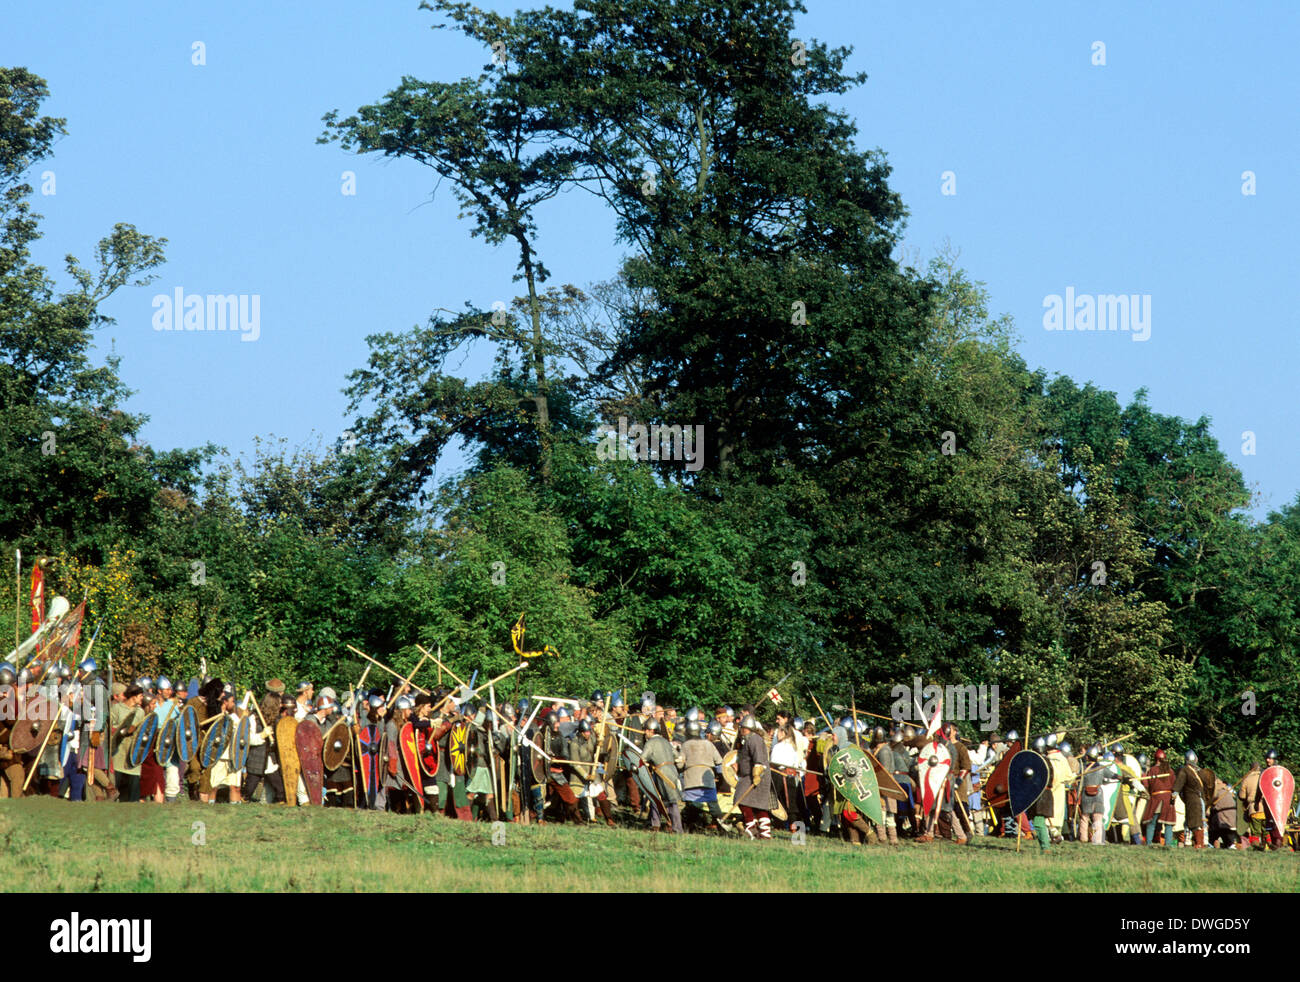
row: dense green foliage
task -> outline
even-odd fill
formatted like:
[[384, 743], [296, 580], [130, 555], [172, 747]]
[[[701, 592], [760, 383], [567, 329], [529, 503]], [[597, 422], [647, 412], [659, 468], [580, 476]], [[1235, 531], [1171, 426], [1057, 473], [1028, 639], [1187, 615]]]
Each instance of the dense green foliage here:
[[[163, 243], [120, 225], [100, 244], [98, 275], [68, 260], [75, 289], [61, 296], [25, 251], [38, 229], [21, 176], [46, 154], [63, 122], [38, 115], [45, 83], [19, 68], [0, 73], [0, 176], [5, 194], [0, 266], [0, 542], [60, 558], [53, 585], [74, 598], [85, 592], [123, 671], [192, 674], [201, 655], [214, 673], [252, 683], [273, 673], [346, 687], [363, 669], [348, 643], [411, 668], [418, 643], [440, 645], [456, 670], [496, 673], [514, 664], [508, 628], [526, 613], [529, 648], [554, 647], [530, 669], [529, 689], [651, 688], [680, 704], [752, 701], [789, 673], [782, 691], [811, 713], [809, 696], [884, 712], [894, 685], [925, 682], [999, 685], [1002, 726], [1072, 727], [1077, 741], [1136, 730], [1138, 746], [1196, 747], [1209, 762], [1234, 770], [1269, 743], [1300, 756], [1294, 682], [1300, 677], [1300, 503], [1255, 523], [1242, 477], [1211, 437], [1209, 421], [1165, 417], [1146, 403], [1028, 368], [1016, 352], [1013, 324], [990, 315], [983, 286], [944, 254], [919, 271], [897, 260], [905, 213], [882, 152], [858, 150], [856, 125], [825, 100], [864, 80], [845, 71], [851, 52], [797, 37], [794, 0], [578, 0], [573, 11], [527, 10], [508, 17], [444, 0], [426, 5], [493, 60], [476, 78], [429, 82], [405, 76], [391, 93], [347, 116], [328, 112], [322, 139], [354, 152], [408, 158], [426, 165], [455, 190], [471, 235], [516, 248], [522, 293], [504, 312], [433, 296], [428, 326], [370, 337], [370, 359], [346, 379], [356, 440], [313, 451], [261, 445], [250, 460], [230, 460], [211, 447], [162, 453], [138, 444], [115, 365], [87, 363], [102, 297], [160, 264]], [[612, 282], [553, 287], [538, 252], [539, 203], [586, 191], [614, 215], [625, 260]], [[609, 459], [600, 427], [626, 425], [701, 427], [697, 458]], [[497, 358], [487, 378], [463, 379], [449, 369], [458, 348], [488, 344]], [[473, 464], [459, 480], [435, 487], [436, 467], [452, 446], [465, 446]]]

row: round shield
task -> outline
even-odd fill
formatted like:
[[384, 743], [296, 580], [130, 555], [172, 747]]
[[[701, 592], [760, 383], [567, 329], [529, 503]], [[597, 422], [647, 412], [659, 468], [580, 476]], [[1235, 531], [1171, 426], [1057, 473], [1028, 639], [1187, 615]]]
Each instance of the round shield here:
[[736, 787], [738, 781], [738, 777], [736, 767], [738, 752], [734, 749], [727, 752], [722, 758], [722, 764], [721, 768], [723, 778], [730, 787]]
[[200, 743], [200, 734], [197, 717], [193, 706], [187, 706], [178, 718], [176, 737], [176, 747], [179, 760], [187, 764], [193, 760], [197, 753]]
[[246, 766], [251, 744], [252, 716], [244, 716], [240, 721], [235, 732], [231, 756], [233, 769], [240, 770]]
[[346, 721], [340, 718], [329, 730], [324, 736], [323, 745], [323, 764], [326, 771], [333, 771], [340, 767], [347, 758], [351, 745], [350, 730]]
[[222, 755], [230, 742], [233, 735], [233, 724], [228, 715], [212, 724], [203, 745], [200, 761], [203, 767], [207, 768], [212, 766]]
[[149, 713], [137, 729], [135, 737], [128, 753], [128, 762], [131, 767], [139, 767], [144, 760], [154, 740], [158, 730], [158, 720], [155, 714]]
[[158, 736], [155, 751], [156, 760], [163, 764], [170, 763], [176, 746], [176, 741], [179, 728], [179, 717], [171, 716], [163, 726]]
[[461, 721], [454, 725], [450, 732], [448, 747], [453, 772], [458, 775], [467, 775], [469, 766], [468, 756], [469, 750], [469, 722]]
[[17, 754], [23, 754], [37, 749], [42, 745], [57, 713], [57, 704], [42, 696], [38, 695], [27, 700], [21, 707], [21, 718], [14, 723], [10, 735], [10, 748]]

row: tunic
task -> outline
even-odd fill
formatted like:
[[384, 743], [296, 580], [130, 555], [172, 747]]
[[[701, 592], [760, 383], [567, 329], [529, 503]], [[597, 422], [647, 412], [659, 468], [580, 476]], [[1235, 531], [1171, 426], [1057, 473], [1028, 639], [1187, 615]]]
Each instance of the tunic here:
[[1203, 788], [1201, 778], [1197, 768], [1189, 764], [1179, 769], [1172, 791], [1181, 794], [1185, 809], [1185, 818], [1186, 828], [1196, 831], [1202, 827], [1204, 815], [1203, 804]]
[[683, 786], [687, 789], [692, 789], [715, 786], [713, 768], [721, 766], [722, 760], [715, 745], [703, 738], [687, 739], [683, 746]]
[[[763, 740], [757, 733], [748, 732], [738, 750], [736, 766], [738, 780], [735, 792], [735, 804], [739, 807], [747, 807], [755, 810], [770, 811], [775, 802], [773, 792], [767, 750]], [[753, 782], [754, 769], [761, 766], [763, 770], [756, 786]]]
[[1175, 774], [1165, 762], [1156, 765], [1142, 782], [1150, 796], [1144, 809], [1142, 823], [1147, 825], [1155, 815], [1163, 823], [1173, 823], [1177, 817], [1173, 803], [1172, 792], [1175, 782]]
[[681, 799], [679, 787], [680, 778], [675, 763], [675, 753], [670, 742], [662, 736], [647, 736], [643, 751], [643, 761], [655, 776], [655, 784], [665, 803], [670, 805], [679, 803]]

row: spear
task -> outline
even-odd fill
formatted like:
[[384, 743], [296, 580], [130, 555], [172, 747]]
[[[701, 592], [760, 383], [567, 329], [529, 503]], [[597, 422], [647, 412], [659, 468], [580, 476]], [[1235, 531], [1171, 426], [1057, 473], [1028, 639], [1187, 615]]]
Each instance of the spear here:
[[[516, 673], [527, 666], [528, 662], [522, 662], [514, 668], [493, 679], [476, 689], [472, 689], [443, 663], [438, 657], [430, 656], [440, 668], [444, 668], [447, 672], [462, 688], [466, 694], [465, 699], [471, 698], [478, 691], [487, 687], [491, 693], [495, 684], [505, 678]], [[520, 740], [545, 758], [549, 759], [550, 755], [545, 753], [523, 734], [528, 725], [519, 728]], [[447, 696], [437, 704], [432, 711], [435, 712], [453, 697], [454, 693]], [[506, 722], [493, 705], [489, 705], [496, 719]], [[417, 648], [424, 652], [423, 648], [417, 644]], [[531, 723], [532, 717], [527, 721]]]
[[21, 551], [16, 549], [16, 578], [15, 601], [15, 651], [20, 646], [21, 642], [20, 626], [21, 618], [21, 594], [22, 590], [21, 573]]
[[827, 727], [832, 730], [834, 729], [834, 725], [826, 714], [813, 693], [809, 689], [809, 694], [813, 701], [819, 713], [827, 724]]
[[104, 741], [108, 763], [108, 772], [110, 785], [115, 784], [113, 757], [113, 751], [111, 735], [112, 729], [111, 713], [113, 684], [112, 652], [110, 648], [107, 660], [108, 689], [109, 695], [108, 719], [104, 731]]
[[[384, 670], [394, 677], [407, 682], [399, 673], [348, 643], [347, 648], [357, 654]], [[411, 687], [423, 694], [429, 694], [427, 690], [413, 683], [409, 683]]]

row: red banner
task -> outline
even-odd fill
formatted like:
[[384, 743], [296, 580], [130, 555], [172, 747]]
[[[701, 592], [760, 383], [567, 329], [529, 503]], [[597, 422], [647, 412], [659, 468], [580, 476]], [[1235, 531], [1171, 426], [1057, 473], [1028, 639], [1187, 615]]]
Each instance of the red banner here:
[[31, 614], [31, 632], [35, 633], [43, 623], [44, 617], [44, 575], [39, 560], [33, 567], [32, 573], [30, 606]]

